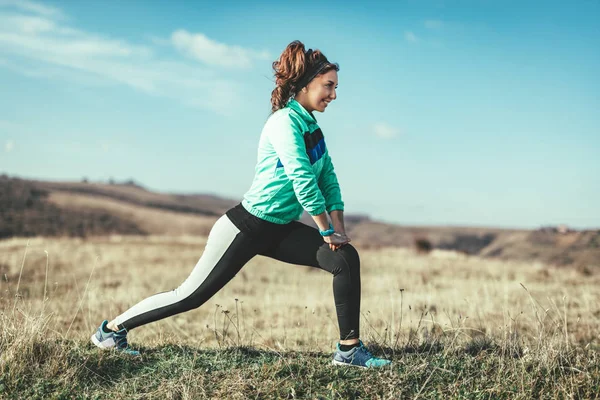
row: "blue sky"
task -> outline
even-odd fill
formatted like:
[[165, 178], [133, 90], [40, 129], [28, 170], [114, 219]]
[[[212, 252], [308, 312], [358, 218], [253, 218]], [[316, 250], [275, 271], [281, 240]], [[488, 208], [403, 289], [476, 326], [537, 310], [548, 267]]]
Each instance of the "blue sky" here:
[[300, 2], [102, 1], [58, 1], [0, 0], [0, 173], [27, 178], [61, 180], [122, 181], [132, 179], [155, 191], [185, 193], [212, 193], [238, 199], [250, 187], [259, 135], [270, 110], [270, 93], [273, 87], [271, 64], [290, 41], [298, 39], [340, 64], [338, 98], [319, 118], [341, 184], [347, 212], [369, 214], [375, 219], [408, 225], [448, 225], [534, 228], [563, 222], [577, 228], [600, 228], [600, 2], [596, 1], [402, 1], [395, 3]]

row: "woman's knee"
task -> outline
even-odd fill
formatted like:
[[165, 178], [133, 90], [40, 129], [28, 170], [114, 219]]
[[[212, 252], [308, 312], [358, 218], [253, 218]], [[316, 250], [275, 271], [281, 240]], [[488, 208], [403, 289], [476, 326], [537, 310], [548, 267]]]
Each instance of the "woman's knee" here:
[[351, 244], [346, 244], [337, 250], [333, 252], [333, 264], [332, 273], [336, 275], [346, 270], [353, 275], [359, 273], [360, 269], [360, 259], [357, 251]]
[[356, 249], [350, 244], [346, 244], [337, 250], [337, 253], [341, 255], [346, 261], [350, 266], [354, 266], [359, 269], [360, 265], [360, 258], [358, 253]]

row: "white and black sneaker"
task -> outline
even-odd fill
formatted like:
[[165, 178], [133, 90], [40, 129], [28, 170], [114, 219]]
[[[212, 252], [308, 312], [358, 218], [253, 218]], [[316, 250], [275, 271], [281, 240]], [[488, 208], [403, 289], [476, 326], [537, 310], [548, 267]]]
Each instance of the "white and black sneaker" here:
[[365, 368], [379, 368], [389, 366], [392, 361], [374, 357], [365, 347], [362, 341], [359, 341], [358, 345], [347, 351], [342, 351], [338, 342], [337, 348], [334, 354], [333, 363], [334, 365], [343, 366], [349, 366]]
[[133, 350], [128, 346], [127, 337], [127, 332], [125, 328], [115, 332], [107, 328], [108, 321], [104, 320], [93, 335], [91, 336], [91, 340], [94, 345], [102, 349], [112, 349], [120, 351], [130, 355], [136, 356], [140, 355], [139, 351]]

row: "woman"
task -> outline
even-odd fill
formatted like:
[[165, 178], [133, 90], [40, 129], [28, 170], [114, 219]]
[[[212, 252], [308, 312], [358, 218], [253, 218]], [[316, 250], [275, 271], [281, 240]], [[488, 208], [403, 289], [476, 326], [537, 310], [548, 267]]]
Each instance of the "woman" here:
[[[374, 358], [359, 340], [360, 284], [360, 264], [358, 255], [345, 232], [343, 216], [344, 205], [335, 172], [322, 133], [313, 114], [314, 111], [324, 112], [330, 102], [336, 99], [338, 65], [330, 62], [319, 50], [306, 50], [301, 42], [295, 41], [287, 46], [278, 60], [273, 63], [277, 85], [271, 94], [272, 113], [263, 129], [259, 143], [257, 164], [253, 183], [240, 204], [231, 209], [217, 221], [210, 232], [204, 252], [190, 275], [177, 289], [152, 296], [135, 305], [110, 322], [104, 321], [91, 338], [95, 345], [102, 348], [116, 348], [132, 354], [140, 354], [128, 348], [126, 335], [128, 331], [142, 325], [199, 307], [231, 280], [250, 259], [257, 255], [267, 256], [287, 263], [305, 265], [323, 269], [333, 274], [333, 288], [340, 334], [340, 341], [334, 354], [333, 364], [366, 367], [378, 367], [386, 365], [391, 361]], [[298, 222], [304, 210], [312, 216], [319, 230]]]

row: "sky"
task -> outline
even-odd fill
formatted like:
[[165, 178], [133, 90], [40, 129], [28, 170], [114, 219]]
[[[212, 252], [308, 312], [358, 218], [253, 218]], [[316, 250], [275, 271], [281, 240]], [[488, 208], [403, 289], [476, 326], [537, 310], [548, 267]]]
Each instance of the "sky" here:
[[56, 1], [0, 0], [0, 172], [15, 177], [65, 181], [135, 181], [153, 191], [187, 194], [209, 193], [240, 200], [252, 181], [260, 132], [270, 113], [270, 93], [274, 87], [272, 64], [290, 41], [299, 40], [340, 65], [337, 99], [317, 118], [325, 136], [349, 214], [366, 214], [377, 220], [405, 225], [480, 226], [533, 229], [562, 223], [578, 229], [600, 228], [600, 1], [444, 1], [352, 2], [140, 1]]

